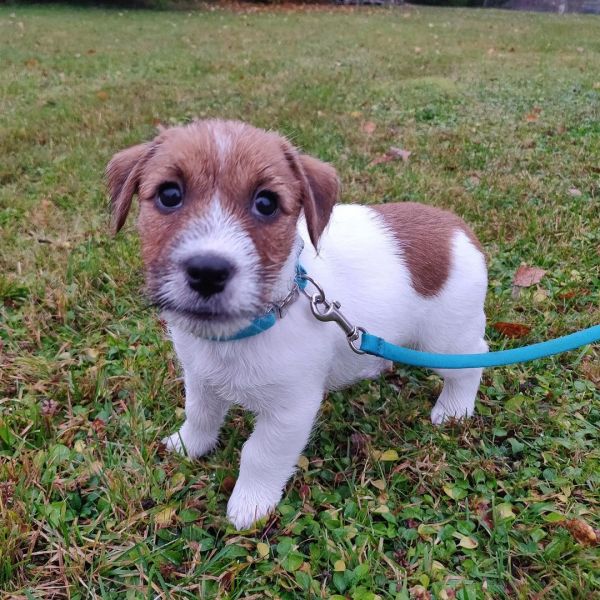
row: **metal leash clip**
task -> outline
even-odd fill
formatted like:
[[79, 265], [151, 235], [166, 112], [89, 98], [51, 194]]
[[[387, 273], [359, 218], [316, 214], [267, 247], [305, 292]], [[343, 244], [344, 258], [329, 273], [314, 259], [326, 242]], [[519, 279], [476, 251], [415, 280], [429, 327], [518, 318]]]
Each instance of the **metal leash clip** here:
[[341, 306], [339, 301], [330, 301], [326, 298], [325, 293], [321, 286], [309, 276], [304, 273], [303, 278], [313, 285], [317, 289], [317, 293], [311, 294], [304, 289], [300, 290], [310, 299], [310, 305], [311, 311], [317, 320], [324, 322], [334, 322], [338, 324], [345, 334], [350, 347], [356, 354], [366, 354], [360, 348], [359, 342], [362, 334], [366, 333], [365, 329], [358, 326], [352, 325], [340, 310]]

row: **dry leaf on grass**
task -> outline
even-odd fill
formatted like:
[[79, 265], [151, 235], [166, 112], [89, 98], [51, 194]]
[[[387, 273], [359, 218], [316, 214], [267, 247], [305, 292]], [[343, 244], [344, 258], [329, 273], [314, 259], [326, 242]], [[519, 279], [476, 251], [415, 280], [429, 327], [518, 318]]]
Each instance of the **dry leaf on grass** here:
[[546, 273], [544, 269], [537, 267], [525, 265], [520, 265], [516, 272], [513, 279], [513, 285], [521, 287], [528, 287], [539, 283]]
[[391, 462], [395, 461], [399, 459], [399, 456], [397, 451], [393, 449], [390, 449], [385, 451], [380, 455], [379, 460], [382, 461], [387, 462]]
[[369, 166], [374, 166], [391, 162], [397, 160], [402, 160], [403, 162], [407, 162], [412, 153], [410, 151], [392, 146], [386, 153], [372, 160], [369, 164]]
[[583, 360], [581, 364], [581, 370], [585, 377], [596, 385], [596, 387], [600, 388], [600, 362], [598, 359], [591, 356], [586, 356]]
[[340, 560], [335, 561], [334, 566], [334, 571], [337, 572], [345, 572], [346, 568], [346, 566], [344, 561], [340, 559]]
[[537, 122], [539, 118], [541, 112], [541, 108], [537, 107], [533, 107], [533, 108], [530, 113], [528, 113], [525, 117], [525, 121], [528, 122]]
[[155, 514], [154, 519], [155, 524], [157, 528], [162, 528], [170, 526], [175, 519], [176, 513], [176, 508], [169, 506], [167, 506]]
[[497, 322], [492, 325], [492, 327], [505, 336], [514, 339], [523, 337], [527, 335], [531, 330], [529, 326], [517, 323], [503, 322]]
[[470, 536], [465, 535], [458, 532], [456, 532], [452, 535], [459, 540], [458, 546], [468, 549], [474, 549], [478, 547], [478, 543], [476, 539]]
[[494, 526], [492, 517], [492, 513], [489, 502], [484, 499], [480, 499], [475, 502], [474, 508], [476, 513], [484, 524], [491, 530]]
[[260, 542], [256, 544], [256, 546], [257, 552], [260, 557], [263, 558], [267, 557], [269, 555], [270, 549], [269, 545], [263, 542]]
[[376, 125], [374, 122], [370, 121], [365, 121], [367, 122], [363, 122], [361, 126], [361, 130], [365, 133], [369, 135], [373, 134], [376, 129]]
[[431, 594], [421, 585], [415, 585], [409, 589], [410, 597], [416, 600], [431, 600]]
[[311, 495], [311, 491], [309, 486], [306, 484], [302, 484], [299, 489], [298, 491], [300, 496], [303, 501], [310, 499]]
[[309, 467], [309, 461], [307, 457], [301, 454], [297, 462], [297, 466], [304, 471], [308, 471]]
[[234, 568], [220, 576], [219, 580], [221, 588], [225, 591], [229, 591], [232, 587], [236, 572]]
[[54, 400], [50, 399], [44, 399], [41, 403], [40, 410], [41, 414], [45, 417], [52, 417], [57, 413], [60, 408], [60, 406], [58, 402]]
[[585, 546], [597, 545], [600, 541], [598, 533], [590, 525], [580, 518], [567, 520], [565, 524], [566, 527], [576, 541]]
[[365, 457], [368, 453], [368, 448], [370, 441], [370, 437], [366, 434], [356, 432], [350, 435], [351, 449], [351, 455], [354, 457]]
[[222, 493], [230, 495], [232, 493], [236, 483], [236, 479], [230, 475], [226, 475], [223, 479], [220, 486], [220, 490]]

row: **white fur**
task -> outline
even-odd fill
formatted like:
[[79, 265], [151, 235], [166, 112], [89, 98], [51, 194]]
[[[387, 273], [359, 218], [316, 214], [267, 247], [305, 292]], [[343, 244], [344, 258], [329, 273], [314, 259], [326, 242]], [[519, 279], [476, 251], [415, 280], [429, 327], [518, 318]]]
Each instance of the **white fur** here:
[[[318, 322], [311, 314], [307, 299], [301, 296], [274, 327], [257, 336], [233, 342], [217, 342], [200, 339], [169, 318], [173, 341], [185, 373], [186, 397], [186, 420], [180, 431], [166, 439], [169, 448], [179, 451], [185, 448], [189, 456], [196, 457], [208, 452], [216, 443], [220, 426], [230, 405], [237, 403], [256, 413], [255, 430], [243, 447], [239, 476], [227, 509], [228, 517], [239, 530], [248, 527], [275, 507], [307, 441], [324, 393], [329, 389], [341, 388], [361, 379], [374, 377], [389, 365], [383, 360], [350, 351], [342, 331], [335, 324]], [[483, 305], [486, 288], [486, 271], [484, 257], [461, 231], [455, 234], [450, 275], [441, 292], [434, 297], [424, 298], [413, 289], [406, 262], [399, 254], [397, 244], [378, 213], [365, 206], [339, 204], [334, 210], [329, 227], [321, 238], [319, 255], [312, 249], [304, 224], [298, 227], [305, 244], [300, 260], [308, 274], [321, 284], [328, 297], [341, 302], [342, 310], [350, 321], [392, 342], [430, 351], [467, 353], [485, 351]], [[445, 379], [442, 392], [432, 412], [432, 421], [437, 424], [450, 417], [463, 417], [472, 415], [481, 369], [439, 372]], [[290, 279], [287, 271], [282, 277], [282, 283]]]
[[233, 144], [231, 135], [228, 129], [225, 127], [215, 124], [212, 128], [213, 137], [216, 143], [219, 159], [224, 162], [231, 150]]
[[[165, 311], [164, 316], [172, 326], [190, 330], [202, 337], [227, 337], [246, 326], [263, 307], [261, 297], [259, 275], [259, 256], [251, 239], [238, 222], [224, 211], [217, 197], [214, 197], [205, 217], [192, 222], [182, 234], [173, 251], [172, 258], [173, 267], [161, 283], [161, 298], [169, 300], [174, 306], [200, 304], [202, 308], [226, 312], [238, 317], [225, 322], [202, 323], [173, 311]], [[186, 259], [203, 254], [215, 254], [228, 259], [235, 268], [235, 273], [222, 294], [202, 300], [187, 284], [183, 265]]]

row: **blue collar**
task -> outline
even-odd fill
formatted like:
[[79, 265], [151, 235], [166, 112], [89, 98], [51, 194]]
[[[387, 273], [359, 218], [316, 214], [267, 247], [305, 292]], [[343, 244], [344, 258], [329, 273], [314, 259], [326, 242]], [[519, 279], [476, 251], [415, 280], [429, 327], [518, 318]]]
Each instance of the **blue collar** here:
[[213, 341], [217, 341], [221, 342], [228, 341], [233, 341], [255, 336], [269, 329], [274, 326], [278, 319], [283, 317], [288, 306], [298, 297], [299, 291], [304, 289], [307, 285], [307, 281], [304, 277], [306, 273], [305, 269], [299, 264], [297, 264], [293, 287], [287, 295], [281, 302], [274, 304], [263, 314], [257, 317], [246, 327], [231, 336], [225, 337], [209, 338]]

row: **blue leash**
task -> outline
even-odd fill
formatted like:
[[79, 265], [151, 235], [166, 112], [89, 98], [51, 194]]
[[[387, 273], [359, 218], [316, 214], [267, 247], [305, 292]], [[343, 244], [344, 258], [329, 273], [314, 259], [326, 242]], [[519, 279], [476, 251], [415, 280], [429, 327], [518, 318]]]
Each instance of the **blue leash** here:
[[358, 354], [368, 354], [396, 362], [418, 367], [442, 369], [455, 369], [493, 367], [531, 361], [568, 351], [600, 340], [600, 324], [575, 333], [548, 341], [513, 349], [486, 353], [468, 354], [441, 354], [419, 351], [395, 345], [382, 338], [369, 333], [363, 328], [351, 324], [340, 310], [341, 306], [339, 302], [327, 299], [321, 286], [305, 273], [301, 276], [313, 285], [317, 291], [311, 295], [303, 289], [304, 294], [309, 297], [311, 311], [317, 320], [324, 322], [335, 322], [344, 332], [351, 349]]
[[363, 333], [360, 348], [362, 352], [397, 362], [413, 366], [429, 368], [452, 369], [494, 367], [535, 360], [568, 351], [600, 340], [600, 324], [569, 335], [519, 348], [486, 353], [472, 354], [439, 354], [414, 350], [392, 344], [381, 338], [368, 333]]
[[[280, 304], [273, 306], [264, 313], [253, 320], [248, 326], [229, 337], [209, 339], [223, 342], [239, 340], [257, 335], [271, 328], [284, 313], [284, 309], [295, 300], [301, 291], [309, 298], [311, 310], [316, 319], [324, 322], [332, 321], [338, 324], [342, 329], [352, 350], [359, 354], [367, 354], [417, 367], [441, 369], [454, 369], [494, 367], [531, 361], [568, 351], [600, 340], [600, 324], [575, 333], [548, 341], [513, 349], [486, 353], [470, 354], [441, 354], [419, 351], [395, 345], [350, 323], [340, 310], [340, 302], [327, 300], [323, 289], [309, 276], [301, 265], [297, 263], [294, 284], [289, 294]], [[308, 282], [314, 286], [318, 292], [311, 295], [305, 290]], [[356, 345], [360, 338], [360, 346]]]

